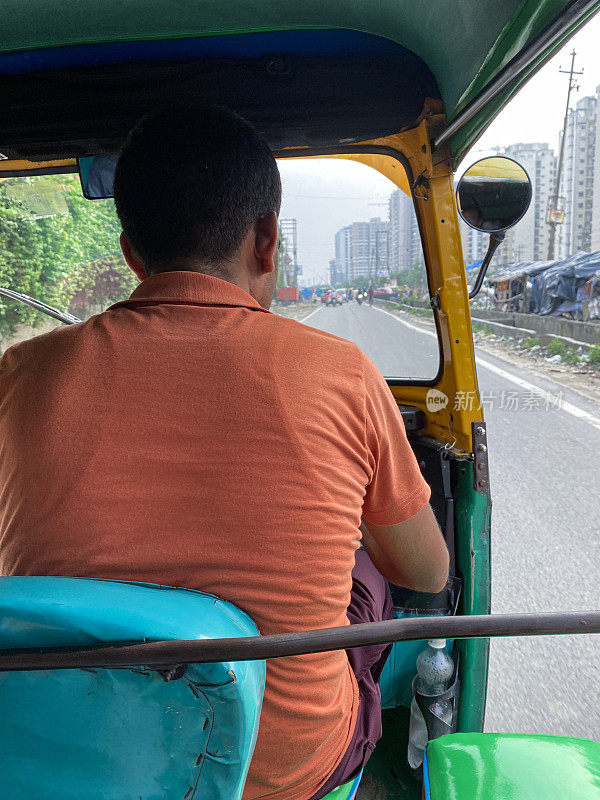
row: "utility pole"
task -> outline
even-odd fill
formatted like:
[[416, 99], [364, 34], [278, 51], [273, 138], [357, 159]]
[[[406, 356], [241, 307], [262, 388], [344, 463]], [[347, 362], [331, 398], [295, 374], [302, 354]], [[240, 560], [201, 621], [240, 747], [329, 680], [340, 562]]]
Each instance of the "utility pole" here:
[[555, 235], [557, 225], [564, 223], [564, 209], [558, 208], [559, 200], [560, 184], [562, 173], [562, 169], [564, 154], [565, 142], [567, 131], [568, 116], [571, 93], [573, 89], [578, 90], [579, 86], [574, 79], [574, 75], [583, 75], [583, 69], [578, 72], [574, 70], [576, 51], [572, 50], [571, 57], [572, 57], [570, 70], [563, 70], [559, 68], [560, 73], [569, 75], [569, 81], [564, 119], [562, 136], [557, 167], [555, 190], [551, 204], [548, 209], [547, 222], [550, 226], [550, 230], [548, 252], [548, 260], [553, 260], [555, 253]]

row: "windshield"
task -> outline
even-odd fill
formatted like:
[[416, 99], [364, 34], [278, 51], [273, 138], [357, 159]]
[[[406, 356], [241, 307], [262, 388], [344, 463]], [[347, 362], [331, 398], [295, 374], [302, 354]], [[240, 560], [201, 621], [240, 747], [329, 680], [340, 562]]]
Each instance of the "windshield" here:
[[[417, 220], [411, 199], [390, 180], [367, 165], [343, 159], [317, 158], [279, 160], [284, 196], [279, 222], [280, 232], [279, 275], [272, 311], [355, 342], [390, 380], [432, 381], [439, 370], [439, 351], [436, 328], [429, 304], [427, 278]], [[0, 287], [26, 294], [84, 320], [129, 296], [138, 281], [123, 260], [119, 245], [120, 224], [112, 200], [88, 200], [83, 197], [77, 175], [8, 178], [0, 183]], [[10, 298], [1, 297], [0, 328], [3, 350], [16, 342], [50, 329], [60, 323]]]

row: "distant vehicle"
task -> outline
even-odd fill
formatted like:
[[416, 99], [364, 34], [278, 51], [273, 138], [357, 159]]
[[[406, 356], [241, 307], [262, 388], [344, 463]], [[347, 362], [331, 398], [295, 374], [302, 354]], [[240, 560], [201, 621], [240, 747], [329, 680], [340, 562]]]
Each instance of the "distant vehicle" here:
[[373, 299], [388, 299], [394, 296], [394, 290], [389, 287], [381, 287], [373, 290]]
[[275, 298], [276, 302], [287, 305], [293, 302], [298, 302], [299, 298], [299, 290], [297, 286], [284, 286], [276, 289]]
[[326, 296], [326, 305], [328, 306], [343, 305], [342, 292], [329, 292]]
[[364, 296], [363, 292], [359, 291], [356, 295], [356, 300], [359, 305], [362, 305], [363, 299], [364, 301]]

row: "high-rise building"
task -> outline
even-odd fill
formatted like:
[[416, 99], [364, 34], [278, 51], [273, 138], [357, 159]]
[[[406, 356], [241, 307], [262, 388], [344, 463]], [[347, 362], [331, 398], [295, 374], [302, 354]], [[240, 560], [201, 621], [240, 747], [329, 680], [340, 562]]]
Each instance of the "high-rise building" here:
[[555, 256], [563, 258], [579, 250], [591, 251], [592, 245], [592, 221], [594, 193], [594, 169], [595, 159], [598, 97], [590, 96], [579, 99], [575, 108], [569, 110], [568, 115], [561, 180], [560, 195], [564, 200], [565, 222], [557, 228], [559, 246]]
[[389, 221], [388, 242], [389, 264], [390, 273], [402, 271], [424, 263], [419, 229], [412, 198], [408, 197], [402, 190], [398, 189], [391, 194], [389, 202]]
[[[335, 260], [334, 258], [335, 267], [334, 271], [337, 279], [335, 282], [331, 277], [332, 284], [343, 283], [350, 279], [350, 226], [346, 226], [335, 233]], [[333, 275], [333, 273], [330, 268], [330, 274]]]
[[548, 143], [519, 143], [508, 146], [503, 153], [518, 162], [526, 169], [532, 184], [532, 200], [528, 212], [507, 235], [508, 240], [503, 248], [507, 262], [536, 261], [546, 260], [548, 251], [550, 229], [546, 221], [549, 201], [554, 192], [556, 171], [556, 158], [553, 151], [548, 148]]
[[348, 279], [352, 281], [359, 276], [368, 275], [369, 271], [370, 245], [370, 226], [368, 222], [355, 222], [350, 225], [350, 230], [349, 234], [350, 240], [350, 255]]
[[[592, 203], [591, 243], [591, 252], [600, 251], [600, 113], [596, 113], [596, 119], [594, 165], [594, 172], [592, 194], [593, 198]], [[597, 109], [600, 102], [600, 85], [596, 90], [596, 101]]]
[[279, 227], [284, 247], [283, 263], [281, 265], [284, 275], [284, 285], [297, 285], [298, 270], [297, 251], [297, 218], [281, 218], [279, 221]]
[[353, 281], [358, 277], [374, 278], [377, 274], [382, 275], [387, 274], [388, 264], [388, 222], [376, 217], [367, 222], [355, 222], [339, 230], [335, 236], [335, 273], [339, 277], [338, 284], [347, 281]]
[[388, 235], [389, 257], [390, 272], [398, 272], [410, 268], [412, 256], [412, 249], [413, 219], [415, 215], [413, 201], [400, 188], [391, 194], [389, 202], [389, 230]]
[[338, 272], [338, 264], [336, 259], [331, 259], [329, 263], [329, 281], [331, 285], [335, 287], [341, 284], [346, 280], [343, 273]]

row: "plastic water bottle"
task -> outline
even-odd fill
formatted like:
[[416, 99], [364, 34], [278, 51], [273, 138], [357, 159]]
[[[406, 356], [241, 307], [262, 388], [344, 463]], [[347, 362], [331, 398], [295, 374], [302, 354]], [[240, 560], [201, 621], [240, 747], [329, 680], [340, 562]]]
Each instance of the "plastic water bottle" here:
[[[417, 659], [417, 675], [416, 688], [420, 693], [431, 697], [430, 711], [449, 726], [452, 722], [453, 710], [452, 700], [436, 700], [436, 695], [440, 695], [448, 689], [454, 672], [454, 664], [450, 655], [445, 652], [446, 640], [442, 639], [429, 640], [427, 648], [420, 653]], [[425, 719], [413, 695], [411, 706], [408, 749], [408, 761], [411, 768], [417, 769], [422, 765], [424, 752], [428, 739], [428, 733]]]

